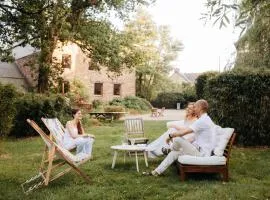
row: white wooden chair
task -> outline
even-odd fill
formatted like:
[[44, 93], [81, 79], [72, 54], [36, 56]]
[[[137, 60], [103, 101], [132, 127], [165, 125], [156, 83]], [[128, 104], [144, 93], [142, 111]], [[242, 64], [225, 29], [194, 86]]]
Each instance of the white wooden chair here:
[[125, 137], [128, 143], [131, 144], [146, 144], [148, 143], [149, 139], [145, 137], [144, 128], [143, 119], [141, 118], [136, 118], [132, 119], [125, 119], [124, 126], [125, 124]]
[[74, 155], [69, 151], [63, 148], [55, 142], [48, 136], [44, 132], [33, 120], [27, 119], [27, 121], [39, 134], [45, 143], [46, 145], [46, 149], [44, 152], [39, 171], [37, 175], [33, 177], [21, 184], [23, 191], [27, 194], [36, 189], [42, 186], [46, 186], [52, 181], [62, 176], [67, 173], [72, 169], [84, 179], [88, 183], [90, 183], [90, 180], [88, 176], [77, 167], [89, 160], [91, 158], [86, 154], [80, 154]]

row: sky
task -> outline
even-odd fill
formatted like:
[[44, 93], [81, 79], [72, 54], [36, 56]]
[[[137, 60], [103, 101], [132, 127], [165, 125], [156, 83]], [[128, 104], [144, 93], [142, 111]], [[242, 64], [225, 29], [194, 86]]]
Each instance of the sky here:
[[238, 37], [231, 27], [224, 29], [220, 29], [217, 27], [213, 27], [212, 22], [204, 26], [204, 21], [200, 20], [201, 14], [205, 9], [203, 2], [205, 0], [156, 0], [156, 3], [148, 8], [149, 13], [153, 16], [153, 20], [159, 25], [169, 25], [171, 30], [171, 35], [181, 41], [184, 46], [184, 50], [180, 52], [177, 61], [172, 63], [174, 67], [179, 68], [181, 72], [189, 72], [187, 73], [196, 72], [203, 72], [212, 70], [217, 71], [223, 71], [224, 68], [229, 58], [233, 59], [232, 53], [236, 56], [235, 51], [234, 42], [236, 42]]

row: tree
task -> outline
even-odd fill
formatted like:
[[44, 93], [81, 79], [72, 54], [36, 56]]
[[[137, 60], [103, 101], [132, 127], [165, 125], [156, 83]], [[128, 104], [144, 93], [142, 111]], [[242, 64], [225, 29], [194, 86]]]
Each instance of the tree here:
[[149, 100], [153, 99], [162, 89], [165, 84], [163, 83], [169, 83], [167, 78], [168, 74], [171, 69], [171, 61], [175, 60], [179, 51], [181, 51], [183, 47], [182, 43], [170, 37], [170, 29], [166, 26], [162, 26], [158, 27], [153, 21], [150, 15], [145, 11], [140, 9], [134, 19], [129, 22], [125, 27], [125, 35], [129, 36], [129, 41], [130, 45], [128, 57], [132, 60], [134, 65], [136, 69], [136, 91], [138, 96], [145, 98]]
[[119, 17], [123, 18], [138, 5], [151, 3], [151, 0], [19, 0], [0, 0], [0, 57], [2, 61], [10, 61], [13, 59], [11, 54], [13, 49], [18, 46], [24, 46], [28, 44], [40, 50], [37, 61], [39, 66], [38, 91], [43, 92], [48, 90], [53, 71], [52, 69], [56, 67], [54, 63], [53, 52], [58, 42], [72, 41], [78, 44], [84, 52], [88, 54], [92, 61], [96, 66], [103, 65], [107, 67], [112, 71], [120, 72], [119, 66], [130, 66], [125, 57], [119, 56], [125, 43], [122, 38], [107, 20], [108, 14], [113, 10]]
[[[234, 23], [234, 26], [242, 28], [241, 36], [242, 36], [237, 43], [237, 57], [235, 67], [236, 71], [238, 69], [260, 69], [264, 70], [266, 69], [270, 69], [270, 14], [270, 1], [266, 0], [244, 0], [240, 1], [234, 0], [229, 1], [221, 0], [208, 0], [207, 3], [208, 12], [204, 14], [204, 19], [208, 19], [215, 18], [215, 23], [219, 22], [221, 27], [225, 26], [230, 23]], [[234, 20], [230, 22], [228, 14], [234, 10]], [[243, 36], [242, 33], [246, 33]]]

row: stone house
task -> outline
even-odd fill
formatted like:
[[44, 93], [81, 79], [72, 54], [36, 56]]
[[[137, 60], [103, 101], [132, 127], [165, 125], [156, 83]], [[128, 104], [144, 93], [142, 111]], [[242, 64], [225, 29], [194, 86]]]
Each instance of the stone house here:
[[181, 85], [186, 84], [194, 85], [198, 76], [201, 74], [199, 73], [181, 73], [179, 69], [177, 68], [175, 68], [173, 73], [169, 78], [174, 82]]
[[[53, 54], [57, 62], [62, 63], [62, 67], [65, 69], [62, 75], [63, 79], [67, 81], [79, 80], [84, 86], [91, 101], [94, 100], [109, 101], [116, 97], [135, 96], [135, 83], [136, 79], [135, 75], [135, 71], [127, 70], [123, 72], [121, 76], [117, 76], [103, 68], [99, 71], [91, 70], [91, 66], [89, 66], [90, 60], [82, 51], [79, 46], [73, 43], [68, 43], [63, 45], [60, 41]], [[37, 74], [31, 70], [29, 65], [27, 63], [33, 59], [34, 59], [35, 54], [31, 54], [18, 59], [11, 65], [16, 68], [25, 79], [26, 84], [27, 83], [25, 87], [32, 87], [36, 85]], [[1, 82], [1, 75], [0, 80]]]

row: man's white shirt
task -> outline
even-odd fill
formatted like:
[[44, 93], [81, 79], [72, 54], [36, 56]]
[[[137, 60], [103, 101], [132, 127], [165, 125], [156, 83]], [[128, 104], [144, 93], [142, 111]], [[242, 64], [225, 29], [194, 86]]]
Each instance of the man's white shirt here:
[[193, 131], [195, 134], [195, 140], [193, 143], [194, 145], [199, 147], [201, 149], [199, 149], [203, 156], [210, 156], [212, 151], [214, 147], [213, 139], [214, 133], [214, 128], [215, 124], [207, 114], [208, 113], [205, 113], [201, 115], [199, 119], [194, 122], [190, 127]]

